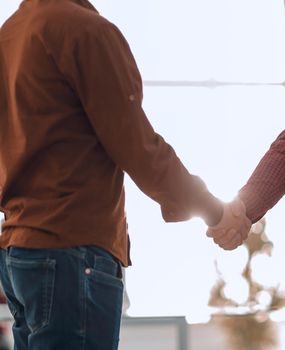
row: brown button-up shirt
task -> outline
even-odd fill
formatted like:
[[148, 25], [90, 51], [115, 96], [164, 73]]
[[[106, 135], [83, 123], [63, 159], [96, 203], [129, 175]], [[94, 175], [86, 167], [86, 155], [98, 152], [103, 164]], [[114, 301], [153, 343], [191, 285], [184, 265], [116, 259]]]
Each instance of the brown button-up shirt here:
[[0, 29], [0, 207], [6, 216], [0, 240], [0, 247], [16, 246], [34, 248], [68, 247], [94, 244], [108, 250], [125, 265], [129, 265], [127, 228], [124, 207], [124, 191], [123, 184], [124, 172], [128, 173], [142, 191], [160, 204], [165, 221], [177, 221], [186, 220], [195, 215], [203, 216], [214, 224], [221, 216], [221, 206], [198, 177], [190, 175], [179, 160], [174, 151], [153, 129], [146, 117], [141, 106], [142, 94], [141, 78], [127, 42], [117, 28], [101, 16], [87, 0], [23, 0], [19, 9]]

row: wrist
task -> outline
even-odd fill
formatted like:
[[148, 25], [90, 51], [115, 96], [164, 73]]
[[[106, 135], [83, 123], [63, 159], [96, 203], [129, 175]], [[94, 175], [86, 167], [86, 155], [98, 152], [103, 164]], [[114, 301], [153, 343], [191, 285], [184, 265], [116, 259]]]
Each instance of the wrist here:
[[198, 203], [198, 215], [204, 220], [208, 227], [209, 226], [214, 226], [218, 224], [221, 220], [223, 216], [224, 208], [224, 206], [222, 202], [217, 198], [207, 191], [208, 192], [204, 192], [199, 196]]
[[263, 205], [264, 201], [260, 198], [257, 192], [257, 191], [252, 190], [252, 191], [247, 188], [251, 186], [248, 186], [243, 189], [239, 191], [238, 198], [241, 200], [245, 207], [247, 216], [251, 221], [253, 223], [257, 222], [261, 217], [263, 217], [267, 210], [265, 209]]

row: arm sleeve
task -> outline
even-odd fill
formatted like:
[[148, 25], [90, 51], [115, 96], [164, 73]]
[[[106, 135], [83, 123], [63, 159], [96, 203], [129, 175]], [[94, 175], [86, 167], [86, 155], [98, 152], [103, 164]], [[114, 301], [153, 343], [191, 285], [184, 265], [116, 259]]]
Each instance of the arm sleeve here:
[[270, 148], [261, 160], [246, 184], [239, 192], [239, 196], [245, 204], [247, 211], [247, 215], [252, 222], [256, 222], [271, 208], [281, 199], [285, 192], [285, 129], [272, 144]]
[[72, 50], [65, 58], [61, 65], [66, 77], [78, 96], [98, 138], [110, 158], [123, 170], [127, 172], [139, 188], [147, 195], [160, 204], [164, 221], [180, 221], [187, 220], [194, 215], [201, 216], [207, 221], [218, 222], [222, 214], [220, 202], [209, 193], [204, 183], [199, 177], [190, 175], [179, 159], [170, 145], [165, 142], [163, 138], [154, 131], [141, 106], [142, 98], [142, 81], [134, 59], [128, 44], [118, 29], [106, 20], [100, 26], [89, 24], [81, 36], [72, 46]]

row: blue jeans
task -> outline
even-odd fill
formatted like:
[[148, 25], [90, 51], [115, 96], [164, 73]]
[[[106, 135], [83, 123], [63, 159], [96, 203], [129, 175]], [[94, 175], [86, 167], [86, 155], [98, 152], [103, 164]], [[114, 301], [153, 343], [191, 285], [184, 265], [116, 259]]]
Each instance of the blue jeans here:
[[0, 249], [0, 276], [2, 285], [7, 298], [10, 310], [14, 318], [13, 333], [15, 345], [14, 350], [118, 350], [123, 294], [123, 287], [121, 266], [110, 254], [94, 246], [82, 246], [77, 248], [63, 249], [31, 249], [11, 247], [6, 250]]

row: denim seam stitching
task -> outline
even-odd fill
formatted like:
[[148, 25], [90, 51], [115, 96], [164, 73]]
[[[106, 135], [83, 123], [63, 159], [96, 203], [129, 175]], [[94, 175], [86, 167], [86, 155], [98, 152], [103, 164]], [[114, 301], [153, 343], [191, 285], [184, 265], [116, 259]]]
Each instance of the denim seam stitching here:
[[[50, 321], [52, 305], [54, 289], [55, 269], [51, 270], [50, 267], [54, 267], [55, 265], [55, 260], [47, 259], [45, 266], [45, 270], [46, 278], [47, 283], [45, 284], [44, 289], [42, 295], [42, 315], [43, 313], [42, 321], [38, 323], [35, 327], [29, 326], [30, 330], [31, 328], [32, 333], [36, 333], [39, 329], [41, 329], [45, 327], [49, 324]], [[52, 288], [49, 288], [49, 284], [50, 286]]]
[[86, 333], [87, 313], [87, 300], [86, 302], [87, 295], [86, 297], [87, 289], [87, 280], [84, 271], [84, 263], [81, 262], [80, 265], [79, 272], [80, 290], [82, 307], [81, 333], [82, 335], [82, 345], [81, 349], [84, 350], [86, 345]]
[[[45, 290], [46, 296], [45, 305], [46, 319], [46, 323], [42, 326], [44, 327], [48, 325], [50, 321], [52, 307], [53, 301], [54, 287], [55, 273], [55, 269], [52, 270], [47, 267], [49, 266], [46, 266], [46, 271], [47, 275], [51, 275], [51, 279], [48, 278], [50, 276], [47, 276], [47, 283]], [[54, 267], [56, 262], [49, 259], [50, 266]]]

